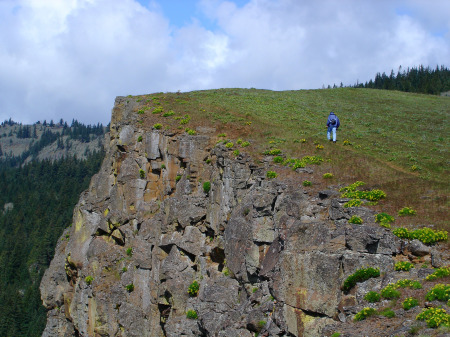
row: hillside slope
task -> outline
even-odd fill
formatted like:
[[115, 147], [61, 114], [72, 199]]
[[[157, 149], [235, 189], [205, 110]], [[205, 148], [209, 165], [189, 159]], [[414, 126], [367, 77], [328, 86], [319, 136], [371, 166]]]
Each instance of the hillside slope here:
[[66, 157], [71, 157], [75, 156], [79, 159], [86, 159], [89, 155], [103, 150], [104, 144], [104, 136], [108, 129], [100, 124], [94, 126], [86, 125], [73, 121], [71, 126], [61, 122], [57, 124], [37, 123], [30, 125], [24, 125], [10, 121], [3, 122], [0, 126], [0, 162], [7, 165], [16, 166], [31, 162], [33, 160], [47, 160], [54, 161]]
[[[444, 327], [435, 328], [415, 317], [426, 307], [442, 307], [448, 311], [448, 298], [426, 298], [426, 293], [449, 278], [446, 266], [449, 256], [445, 241], [449, 233], [429, 229], [417, 232], [391, 230], [405, 223], [415, 228], [415, 221], [431, 216], [442, 228], [449, 224], [439, 212], [446, 212], [447, 188], [440, 170], [423, 165], [420, 170], [409, 170], [411, 159], [391, 163], [376, 156], [378, 150], [369, 146], [375, 134], [385, 138], [380, 148], [402, 130], [388, 133], [399, 121], [393, 121], [389, 127], [380, 118], [378, 130], [387, 137], [372, 131], [379, 114], [364, 120], [370, 126], [357, 128], [367, 137], [349, 138], [348, 144], [324, 144], [324, 126], [328, 110], [335, 110], [349, 129], [351, 125], [349, 115], [359, 116], [357, 98], [372, 100], [369, 90], [342, 89], [326, 91], [278, 92], [237, 89], [226, 89], [177, 94], [158, 94], [117, 98], [113, 111], [108, 151], [100, 171], [92, 180], [88, 191], [82, 195], [74, 211], [73, 225], [65, 231], [57, 246], [55, 256], [41, 283], [42, 299], [49, 313], [44, 336], [328, 336], [340, 331], [346, 336], [406, 336], [413, 330], [436, 337], [449, 331]], [[413, 116], [417, 102], [422, 102], [422, 109], [434, 107], [424, 118], [438, 119], [448, 111], [446, 98], [429, 98], [418, 95], [406, 96], [385, 93], [376, 103], [401, 100], [389, 108]], [[402, 204], [423, 188], [428, 188], [429, 198], [420, 201], [425, 204], [415, 216], [397, 217], [396, 201]], [[369, 304], [365, 296], [370, 291], [378, 291], [383, 297], [379, 303]], [[417, 297], [418, 306], [409, 311], [401, 305], [408, 296]], [[373, 308], [372, 317], [360, 322], [353, 321], [363, 315], [365, 306]], [[435, 267], [448, 276], [426, 281]], [[444, 137], [436, 147], [438, 153], [449, 153]], [[403, 149], [394, 140], [388, 154]], [[391, 208], [396, 210], [390, 215], [374, 216]], [[400, 188], [408, 197], [393, 193]], [[398, 296], [389, 296], [390, 289], [398, 291]], [[442, 123], [437, 128], [442, 131], [449, 128]], [[423, 159], [419, 151], [414, 153], [418, 161]], [[417, 138], [406, 134], [402, 136], [412, 141]], [[347, 208], [358, 201], [363, 205]], [[334, 102], [343, 106], [328, 108]], [[435, 212], [429, 210], [431, 204], [437, 207]]]

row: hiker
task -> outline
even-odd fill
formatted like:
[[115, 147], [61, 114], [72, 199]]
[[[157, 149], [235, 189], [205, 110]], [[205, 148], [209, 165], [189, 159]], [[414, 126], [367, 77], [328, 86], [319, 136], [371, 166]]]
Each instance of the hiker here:
[[[328, 116], [327, 125], [327, 137], [329, 141], [334, 141], [332, 142], [336, 143], [336, 132], [340, 125], [340, 123], [339, 119], [335, 114], [334, 112], [330, 112], [330, 115]], [[332, 139], [331, 136], [331, 132], [332, 134]]]

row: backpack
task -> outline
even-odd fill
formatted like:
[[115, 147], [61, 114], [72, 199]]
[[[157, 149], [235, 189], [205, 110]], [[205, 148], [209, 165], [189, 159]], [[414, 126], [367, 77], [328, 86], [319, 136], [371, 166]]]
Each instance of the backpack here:
[[330, 125], [334, 126], [337, 124], [337, 120], [336, 117], [332, 117], [332, 119], [330, 119]]

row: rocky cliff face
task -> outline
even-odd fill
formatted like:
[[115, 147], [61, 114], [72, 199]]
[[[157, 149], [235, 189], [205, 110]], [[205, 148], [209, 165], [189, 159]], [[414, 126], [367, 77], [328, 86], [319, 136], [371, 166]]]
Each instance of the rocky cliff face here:
[[[320, 336], [333, 331], [333, 326], [350, 321], [352, 316], [363, 307], [361, 303], [368, 282], [372, 290], [393, 281], [393, 258], [402, 252], [401, 242], [387, 230], [373, 223], [373, 212], [363, 208], [343, 208], [344, 199], [331, 190], [309, 195], [296, 180], [267, 180], [265, 163], [255, 163], [245, 153], [236, 157], [222, 144], [217, 145], [213, 129], [201, 128], [196, 136], [144, 129], [136, 120], [133, 104], [118, 97], [113, 111], [108, 152], [100, 172], [92, 180], [89, 190], [82, 195], [74, 211], [73, 226], [64, 233], [57, 247], [55, 256], [41, 283], [42, 300], [48, 309], [48, 321], [43, 336], [254, 336], [256, 332], [261, 336]], [[366, 266], [378, 267], [385, 276], [367, 281], [348, 294], [341, 291], [342, 281], [357, 269]], [[350, 225], [347, 220], [356, 213], [363, 218], [365, 225]], [[199, 292], [189, 288], [195, 281], [199, 284]], [[186, 318], [188, 310], [195, 318]]]

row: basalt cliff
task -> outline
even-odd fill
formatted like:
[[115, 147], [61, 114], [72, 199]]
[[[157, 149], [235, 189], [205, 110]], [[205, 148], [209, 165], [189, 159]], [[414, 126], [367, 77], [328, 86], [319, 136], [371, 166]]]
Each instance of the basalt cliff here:
[[[222, 143], [218, 143], [214, 128], [198, 127], [195, 135], [143, 126], [137, 122], [137, 101], [118, 96], [113, 110], [106, 156], [99, 173], [93, 177], [89, 189], [82, 194], [74, 212], [72, 226], [65, 231], [58, 244], [54, 258], [41, 283], [42, 300], [48, 311], [47, 326], [42, 336], [219, 336], [223, 337], [278, 336], [329, 336], [338, 331], [347, 336], [372, 336], [405, 335], [415, 320], [407, 319], [359, 324], [353, 321], [354, 315], [369, 304], [362, 298], [370, 290], [377, 290], [401, 278], [423, 279], [432, 270], [419, 267], [401, 275], [393, 270], [397, 259], [419, 258], [435, 266], [443, 265], [443, 257], [436, 248], [426, 246], [417, 241], [405, 242], [374, 222], [374, 212], [364, 207], [342, 207], [347, 200], [332, 188], [311, 194], [301, 183], [311, 169], [300, 169], [291, 177], [270, 179], [266, 175], [271, 161], [256, 161], [244, 151], [237, 156]], [[381, 276], [359, 283], [348, 292], [341, 290], [344, 279], [357, 270], [368, 266], [380, 269]], [[361, 226], [347, 222], [353, 214], [365, 220]], [[407, 314], [398, 312], [397, 318]]]

